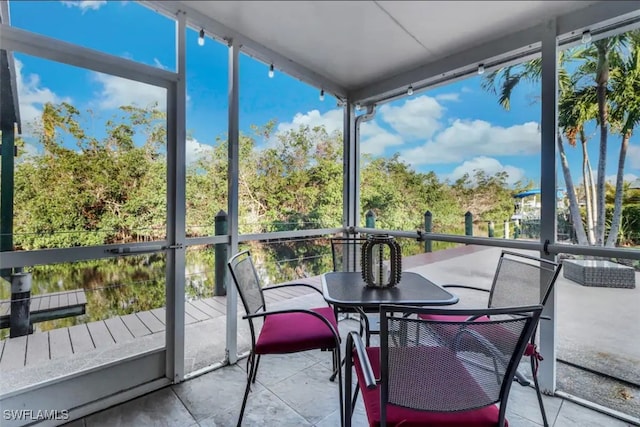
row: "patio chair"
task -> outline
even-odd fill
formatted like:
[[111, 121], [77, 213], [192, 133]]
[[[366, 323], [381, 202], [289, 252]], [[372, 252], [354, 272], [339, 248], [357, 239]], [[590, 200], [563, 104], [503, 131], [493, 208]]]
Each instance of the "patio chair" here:
[[[489, 293], [488, 302], [488, 308], [494, 308], [520, 306], [539, 304], [544, 306], [552, 290], [560, 271], [562, 264], [529, 255], [507, 251], [502, 251], [493, 280], [491, 288], [487, 289], [464, 285], [452, 284], [442, 285], [446, 288], [459, 288], [485, 292]], [[536, 331], [535, 328], [530, 341], [526, 348], [525, 355], [530, 357], [531, 372], [544, 426], [548, 427], [548, 423], [537, 376], [538, 364], [544, 358], [539, 354], [535, 343]], [[532, 383], [520, 372], [516, 372], [515, 378], [521, 385], [528, 386]], [[487, 317], [480, 317], [477, 321], [485, 321]]]
[[[341, 421], [343, 421], [342, 392], [342, 378], [340, 366], [340, 340], [336, 318], [331, 307], [326, 307], [307, 309], [295, 309], [267, 310], [263, 292], [286, 287], [306, 286], [322, 294], [320, 290], [309, 284], [287, 284], [271, 286], [263, 288], [255, 268], [249, 251], [243, 251], [233, 256], [228, 263], [232, 278], [240, 295], [246, 314], [242, 317], [248, 320], [251, 334], [251, 348], [247, 362], [247, 383], [238, 420], [238, 427], [242, 422], [243, 416], [251, 384], [255, 382], [261, 356], [269, 354], [287, 354], [317, 349], [324, 350], [331, 350], [333, 355], [333, 365], [338, 374]], [[258, 319], [263, 319], [263, 323], [256, 340]]]
[[[486, 427], [507, 425], [505, 415], [510, 388], [520, 359], [534, 330], [542, 309], [541, 305], [525, 307], [473, 310], [457, 310], [383, 305], [380, 309], [381, 332], [380, 347], [365, 347], [358, 332], [349, 332], [346, 345], [345, 392], [345, 425], [350, 427], [354, 403], [351, 398], [352, 370], [356, 372], [357, 385], [362, 391], [362, 398], [370, 426]], [[485, 322], [458, 320], [489, 315]], [[506, 337], [501, 337], [504, 331], [510, 332]]]

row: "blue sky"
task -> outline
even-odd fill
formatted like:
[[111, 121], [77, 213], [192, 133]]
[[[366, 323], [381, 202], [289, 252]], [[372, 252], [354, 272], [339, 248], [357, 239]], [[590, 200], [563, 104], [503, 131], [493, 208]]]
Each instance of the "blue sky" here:
[[[480, 88], [481, 76], [471, 78], [380, 106], [374, 121], [362, 124], [362, 151], [377, 156], [390, 156], [395, 153], [419, 171], [435, 171], [441, 179], [456, 179], [465, 172], [482, 169], [489, 173], [507, 170], [513, 183], [519, 179], [539, 181], [539, 131], [540, 105], [535, 100], [539, 93], [539, 85], [524, 85], [515, 91], [510, 112], [498, 106], [495, 96]], [[12, 25], [38, 33], [158, 67], [175, 70], [175, 22], [134, 2], [104, 1], [11, 1], [10, 6]], [[115, 112], [118, 106], [135, 102], [142, 106], [154, 101], [164, 105], [165, 90], [16, 53], [18, 62], [21, 111], [24, 123], [38, 116], [44, 102], [70, 101], [82, 111], [89, 109], [95, 112], [90, 127], [99, 136], [102, 121]], [[240, 111], [241, 130], [250, 132], [249, 125], [263, 125], [273, 118], [281, 131], [303, 124], [324, 124], [329, 131], [342, 129], [342, 113], [333, 97], [327, 95], [323, 103], [319, 99], [319, 90], [278, 72], [270, 80], [266, 65], [241, 54], [240, 69]], [[190, 137], [187, 143], [188, 160], [215, 143], [216, 137], [227, 137], [227, 46], [208, 38], [204, 46], [197, 46], [197, 32], [189, 30], [187, 44], [187, 127]], [[626, 164], [626, 179], [631, 180], [640, 176], [640, 137], [632, 138]], [[609, 145], [607, 175], [615, 175], [620, 137], [612, 134]], [[575, 182], [581, 181], [579, 150], [567, 148]], [[592, 165], [597, 163], [597, 136], [594, 130], [590, 145]], [[558, 167], [558, 180], [563, 180]]]

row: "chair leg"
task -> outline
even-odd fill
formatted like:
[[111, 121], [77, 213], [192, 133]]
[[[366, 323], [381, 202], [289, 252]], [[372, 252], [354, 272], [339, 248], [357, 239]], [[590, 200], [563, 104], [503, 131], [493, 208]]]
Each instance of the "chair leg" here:
[[544, 405], [542, 398], [542, 394], [540, 389], [536, 371], [537, 371], [535, 356], [531, 356], [530, 358], [533, 380], [540, 409], [544, 427], [549, 427], [549, 426]]
[[237, 427], [241, 426], [246, 405], [251, 386], [252, 381], [255, 377], [257, 365], [255, 358], [255, 353], [251, 352], [248, 358], [247, 363], [248, 370], [247, 375], [247, 382], [240, 412], [237, 424]]
[[351, 407], [354, 408], [357, 402], [357, 398], [359, 393], [360, 388], [359, 384], [356, 384], [355, 389], [353, 394], [352, 399]]
[[255, 367], [253, 371], [253, 376], [251, 380], [252, 383], [255, 383], [257, 374], [257, 372], [260, 360], [260, 355], [257, 355], [255, 363]]
[[[338, 380], [340, 408], [340, 419], [341, 421], [340, 426], [345, 426], [345, 413], [343, 391], [343, 380], [342, 376], [341, 361], [337, 370], [338, 376]], [[339, 343], [337, 343], [336, 350], [337, 356], [340, 360], [340, 348]]]
[[[350, 360], [345, 363], [344, 386], [344, 392], [346, 397], [351, 395], [353, 377], [352, 374], [352, 349], [347, 347], [345, 350], [346, 354], [345, 357], [345, 361], [348, 357]], [[350, 399], [347, 401], [345, 397], [345, 401], [343, 405], [344, 419], [345, 420], [344, 425], [346, 427], [351, 427], [352, 416], [354, 407]], [[348, 346], [350, 342], [348, 338], [347, 344]]]
[[[343, 365], [345, 364], [345, 360], [343, 359], [338, 362], [339, 363], [334, 363], [334, 369], [330, 379], [331, 382], [335, 381], [336, 376], [338, 375], [341, 370]], [[336, 353], [334, 350], [335, 357], [340, 360], [340, 356], [339, 349]]]

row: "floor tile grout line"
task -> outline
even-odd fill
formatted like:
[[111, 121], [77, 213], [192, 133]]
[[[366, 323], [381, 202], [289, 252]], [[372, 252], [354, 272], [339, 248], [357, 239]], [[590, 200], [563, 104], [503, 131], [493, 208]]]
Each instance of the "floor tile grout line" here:
[[556, 424], [560, 416], [560, 412], [562, 411], [565, 401], [565, 399], [561, 399], [560, 405], [552, 423], [549, 425], [552, 427], [554, 427]]
[[176, 383], [178, 384], [173, 384], [169, 386], [169, 387], [171, 391], [189, 414], [192, 418], [197, 426], [198, 424], [199, 426], [199, 421], [195, 416], [189, 409], [185, 403], [176, 392], [174, 388], [177, 385], [182, 383]]

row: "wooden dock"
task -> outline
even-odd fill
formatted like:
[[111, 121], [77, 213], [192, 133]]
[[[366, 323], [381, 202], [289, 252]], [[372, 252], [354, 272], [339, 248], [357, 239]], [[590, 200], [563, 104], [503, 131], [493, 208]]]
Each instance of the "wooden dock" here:
[[[29, 305], [30, 317], [31, 323], [35, 323], [67, 317], [85, 314], [85, 307], [87, 302], [84, 289], [49, 293], [30, 297]], [[11, 300], [2, 300], [0, 303], [0, 328], [6, 328], [10, 327]]]
[[[165, 332], [166, 307], [161, 307], [152, 310], [140, 312], [43, 332], [39, 332], [16, 338], [10, 338], [0, 341], [0, 370], [4, 371], [47, 362], [54, 359], [63, 358], [131, 341], [141, 337]], [[188, 325], [226, 316], [226, 297], [220, 296], [189, 301], [185, 301], [185, 324]], [[268, 304], [306, 295], [315, 291], [305, 287], [277, 289], [265, 293], [266, 304]], [[297, 281], [320, 286], [320, 276]]]

